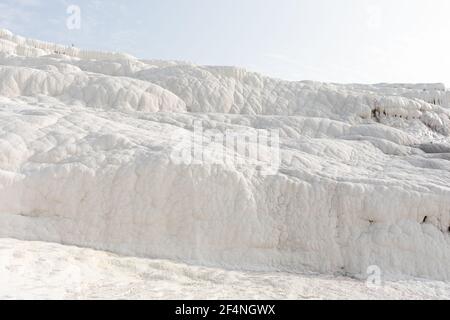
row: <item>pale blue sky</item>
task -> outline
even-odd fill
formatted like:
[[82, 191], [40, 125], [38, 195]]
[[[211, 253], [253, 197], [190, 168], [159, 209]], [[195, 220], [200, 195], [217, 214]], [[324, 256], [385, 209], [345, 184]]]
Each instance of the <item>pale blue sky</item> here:
[[[236, 65], [281, 78], [300, 80], [305, 79], [340, 82], [444, 82], [450, 87], [450, 0], [209, 0], [4, 0], [0, 0], [0, 26], [22, 35], [65, 44], [73, 44], [83, 48], [128, 52], [140, 58], [173, 59], [189, 61], [201, 64]], [[66, 26], [67, 8], [71, 3], [81, 7], [81, 30], [68, 30]]]

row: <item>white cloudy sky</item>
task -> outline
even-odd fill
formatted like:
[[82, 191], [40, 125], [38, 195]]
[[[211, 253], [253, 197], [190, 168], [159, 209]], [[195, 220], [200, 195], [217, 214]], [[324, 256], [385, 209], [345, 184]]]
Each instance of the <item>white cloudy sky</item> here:
[[[201, 64], [237, 65], [278, 77], [297, 80], [305, 79], [340, 82], [444, 82], [450, 87], [450, 0], [444, 0], [100, 0], [0, 0], [0, 26], [23, 35], [93, 49], [125, 51], [143, 58], [173, 59], [190, 61]], [[66, 26], [67, 8], [71, 3], [81, 7], [81, 30], [68, 30]]]

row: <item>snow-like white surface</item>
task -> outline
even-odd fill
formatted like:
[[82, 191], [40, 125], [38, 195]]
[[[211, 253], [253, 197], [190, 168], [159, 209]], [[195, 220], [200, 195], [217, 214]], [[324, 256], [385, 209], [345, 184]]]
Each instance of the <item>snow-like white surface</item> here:
[[416, 279], [405, 279], [398, 281], [383, 280], [380, 286], [367, 285], [366, 281], [337, 276], [329, 276], [309, 274], [301, 274], [229, 271], [215, 268], [196, 267], [162, 260], [153, 260], [122, 257], [97, 251], [53, 244], [0, 239], [0, 299], [7, 299], [433, 299], [450, 299], [450, 283]]
[[[358, 275], [364, 274], [369, 266], [376, 265], [391, 276], [405, 275], [450, 281], [450, 94], [443, 85], [408, 84], [348, 85], [282, 81], [232, 67], [208, 67], [176, 62], [142, 61], [127, 55], [89, 52], [28, 40], [0, 31], [0, 236], [71, 244], [136, 256], [180, 261], [218, 267], [265, 271], [309, 271]], [[263, 130], [280, 130], [280, 165], [275, 175], [261, 175], [250, 166], [237, 167], [226, 163], [178, 163], [171, 157], [184, 139], [192, 134], [197, 122], [218, 133]], [[211, 157], [225, 146], [213, 143], [202, 146]]]

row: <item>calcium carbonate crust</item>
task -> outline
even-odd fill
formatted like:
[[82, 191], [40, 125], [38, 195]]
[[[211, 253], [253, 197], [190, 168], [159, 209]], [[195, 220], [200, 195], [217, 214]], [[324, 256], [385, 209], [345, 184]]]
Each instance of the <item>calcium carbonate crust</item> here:
[[[403, 84], [347, 85], [277, 80], [238, 68], [197, 66], [188, 63], [139, 60], [126, 54], [91, 52], [22, 38], [2, 29], [0, 36], [0, 236], [84, 246], [130, 255], [170, 259], [236, 269], [307, 271], [364, 275], [369, 266], [376, 265], [387, 275], [397, 277], [406, 275], [450, 281], [450, 93], [440, 84]], [[273, 175], [261, 175], [250, 166], [237, 167], [227, 163], [176, 163], [171, 157], [181, 141], [192, 134], [200, 121], [204, 129], [224, 134], [241, 130], [280, 130], [280, 167]], [[224, 149], [223, 145], [213, 143], [202, 146], [208, 155]]]

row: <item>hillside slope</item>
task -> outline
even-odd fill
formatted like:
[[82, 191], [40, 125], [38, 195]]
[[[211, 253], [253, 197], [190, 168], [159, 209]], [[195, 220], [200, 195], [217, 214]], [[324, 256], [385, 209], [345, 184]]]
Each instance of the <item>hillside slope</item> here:
[[[441, 84], [407, 84], [345, 85], [310, 82], [291, 82], [270, 78], [238, 68], [202, 66], [176, 62], [145, 61], [123, 54], [84, 51], [22, 38], [3, 30], [0, 36], [0, 236], [70, 244], [138, 256], [249, 270], [311, 271], [357, 275], [365, 274], [368, 266], [376, 265], [392, 276], [407, 275], [450, 281], [450, 92]], [[248, 138], [248, 147], [258, 149], [258, 159], [249, 159], [245, 150], [236, 150], [224, 142], [229, 135]], [[251, 137], [277, 133], [276, 146], [261, 146], [261, 140], [252, 141]], [[201, 150], [201, 159], [195, 156], [195, 150]]]

